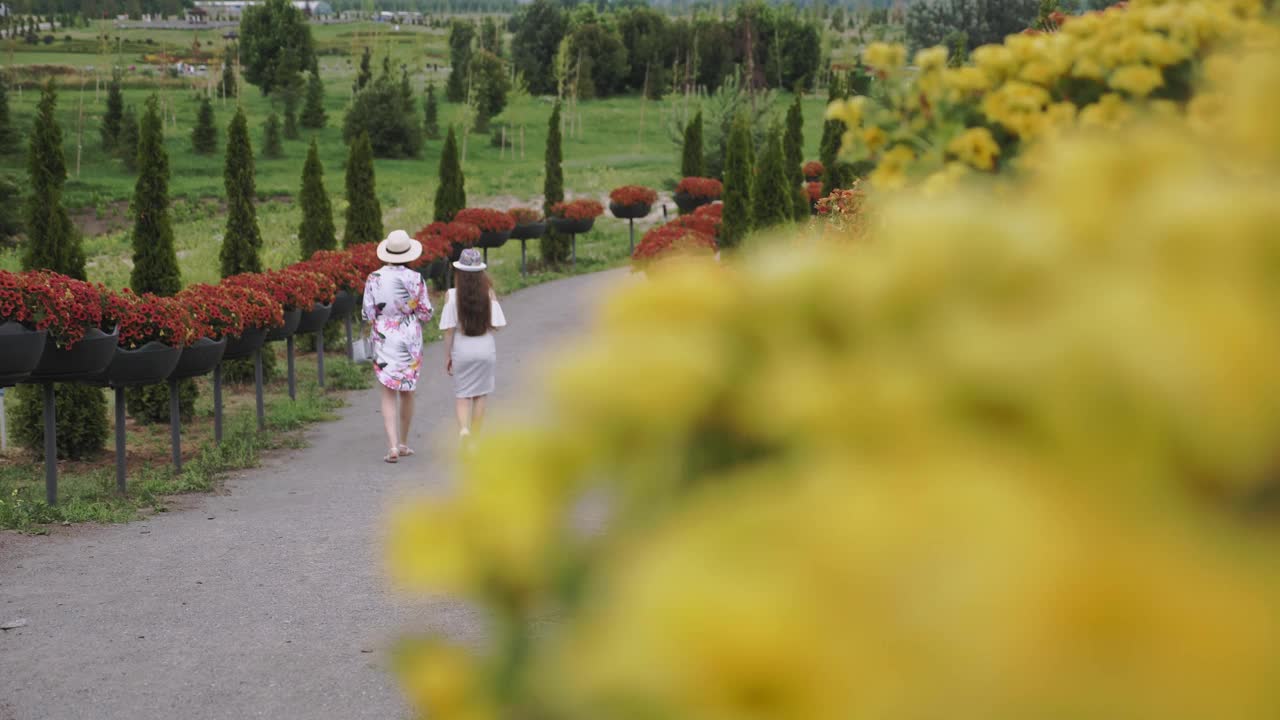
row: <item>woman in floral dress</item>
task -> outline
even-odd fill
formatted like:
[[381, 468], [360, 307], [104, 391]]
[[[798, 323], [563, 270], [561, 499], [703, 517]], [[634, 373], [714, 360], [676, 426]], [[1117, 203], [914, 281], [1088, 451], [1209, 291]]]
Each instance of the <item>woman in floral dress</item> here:
[[[370, 274], [365, 285], [362, 314], [370, 326], [375, 372], [382, 387], [381, 408], [390, 448], [383, 461], [392, 463], [415, 453], [406, 444], [414, 407], [414, 392], [419, 377], [423, 348], [422, 323], [429, 322], [433, 315], [426, 285], [421, 275], [406, 265], [421, 256], [423, 246], [402, 230], [396, 230], [378, 245], [377, 255], [386, 265]], [[400, 403], [397, 422], [397, 399]]]

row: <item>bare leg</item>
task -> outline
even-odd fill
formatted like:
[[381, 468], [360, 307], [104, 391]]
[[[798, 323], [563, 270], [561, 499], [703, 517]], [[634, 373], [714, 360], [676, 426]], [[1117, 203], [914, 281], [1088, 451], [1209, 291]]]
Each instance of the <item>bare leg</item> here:
[[459, 427], [461, 432], [469, 433], [471, 422], [471, 411], [472, 401], [468, 398], [457, 398], [455, 401], [455, 410]]
[[481, 430], [483, 423], [485, 412], [487, 395], [472, 398], [472, 425], [477, 432]]
[[414, 400], [415, 394], [411, 391], [403, 391], [399, 393], [400, 403], [400, 414], [399, 435], [400, 443], [407, 446], [407, 440], [409, 437], [409, 431], [414, 412]]
[[397, 449], [399, 444], [397, 423], [396, 400], [397, 392], [380, 384], [381, 392], [381, 410], [384, 422], [384, 426], [388, 440], [388, 447], [393, 450]]

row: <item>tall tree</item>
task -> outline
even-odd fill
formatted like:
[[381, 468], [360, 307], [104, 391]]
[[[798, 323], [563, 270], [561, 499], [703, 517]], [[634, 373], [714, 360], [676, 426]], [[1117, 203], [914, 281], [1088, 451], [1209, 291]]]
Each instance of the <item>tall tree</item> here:
[[245, 8], [240, 21], [241, 47], [240, 53], [245, 81], [259, 87], [263, 95], [269, 95], [277, 86], [291, 82], [302, 69], [311, 67], [314, 60], [313, 42], [309, 26], [301, 11], [286, 0], [267, 0], [262, 4]]
[[555, 65], [562, 41], [569, 29], [568, 16], [558, 3], [551, 0], [535, 0], [519, 13], [520, 20], [511, 44], [512, 61], [520, 70], [531, 93], [541, 95], [557, 93]]
[[371, 60], [371, 50], [367, 45], [363, 51], [361, 58], [359, 70], [354, 84], [353, 91], [357, 93], [365, 88], [372, 79]]
[[[562, 162], [561, 104], [557, 100], [548, 124], [548, 137], [544, 161], [544, 212], [549, 215], [554, 205], [564, 200], [564, 184]], [[546, 263], [561, 263], [569, 259], [570, 243], [571, 239], [554, 231], [550, 226], [540, 243], [542, 260]]]
[[485, 16], [481, 22], [479, 42], [480, 48], [491, 53], [499, 57], [503, 56], [502, 35], [498, 24], [491, 16]]
[[754, 226], [758, 228], [767, 228], [787, 222], [795, 217], [795, 188], [787, 171], [782, 140], [782, 130], [775, 126], [770, 131], [766, 139], [764, 150], [755, 178], [755, 191], [752, 197], [752, 207], [754, 211]]
[[127, 106], [122, 116], [120, 132], [116, 142], [115, 153], [121, 160], [126, 169], [132, 172], [136, 171], [138, 163], [137, 149], [139, 141], [139, 124], [133, 106]]
[[476, 111], [475, 130], [482, 133], [487, 132], [490, 120], [502, 112], [506, 108], [507, 94], [510, 89], [510, 80], [508, 72], [500, 58], [486, 50], [481, 50], [472, 58], [471, 65], [473, 84], [473, 98]]
[[289, 87], [282, 92], [284, 111], [284, 117], [282, 130], [284, 138], [292, 140], [296, 140], [300, 137], [298, 121], [298, 94], [297, 89], [293, 87]]
[[685, 129], [682, 152], [681, 172], [683, 177], [704, 177], [706, 172], [705, 159], [703, 148], [703, 116], [700, 110], [687, 125]]
[[231, 56], [233, 49], [229, 48], [227, 52], [227, 57], [224, 59], [221, 83], [223, 96], [227, 98], [236, 97], [238, 92], [238, 85], [235, 74], [235, 67]]
[[440, 133], [438, 116], [439, 112], [438, 107], [438, 102], [434, 83], [428, 84], [426, 98], [424, 104], [424, 135], [430, 139], [437, 139]]
[[276, 113], [272, 112], [268, 117], [264, 124], [264, 135], [262, 153], [265, 158], [276, 159], [283, 157], [284, 153], [281, 137], [279, 117]]
[[467, 100], [472, 50], [472, 42], [475, 36], [475, 27], [470, 21], [454, 20], [451, 25], [448, 41], [450, 50], [450, 73], [446, 88], [446, 95], [449, 102], [460, 103]]
[[[844, 185], [844, 170], [839, 159], [839, 151], [845, 129], [844, 123], [837, 119], [825, 120], [820, 146], [820, 160], [824, 167], [823, 184], [823, 194], [827, 195]], [[833, 76], [829, 89], [828, 104], [844, 98], [846, 94], [839, 76]]]
[[228, 130], [224, 177], [227, 206], [227, 221], [220, 255], [221, 275], [225, 277], [246, 272], [261, 272], [262, 266], [259, 254], [262, 243], [261, 235], [256, 221], [254, 159], [246, 118], [242, 108], [238, 108]]
[[450, 127], [443, 150], [439, 166], [439, 185], [436, 192], [434, 208], [434, 220], [438, 222], [450, 222], [458, 212], [466, 207], [465, 178], [461, 167], [457, 142], [454, 128]]
[[201, 101], [196, 123], [192, 131], [192, 145], [195, 153], [201, 155], [211, 155], [217, 151], [217, 132], [212, 104], [208, 97], [204, 97]]
[[302, 259], [310, 258], [317, 250], [330, 250], [336, 248], [336, 234], [330, 200], [323, 181], [323, 168], [319, 158], [316, 140], [313, 136], [303, 170], [301, 191], [299, 196], [303, 217], [298, 233]]
[[323, 84], [317, 72], [311, 72], [308, 76], [306, 95], [302, 112], [299, 119], [302, 126], [309, 129], [320, 129], [326, 126], [327, 116], [324, 107], [324, 89]]
[[402, 89], [388, 74], [380, 74], [374, 80], [355, 96], [343, 120], [343, 138], [349, 144], [353, 142], [363, 133], [368, 133], [375, 156], [393, 158], [416, 157], [420, 152], [422, 141], [421, 119], [413, 106], [411, 96], [407, 102]]
[[802, 105], [803, 93], [798, 87], [786, 117], [786, 131], [784, 145], [784, 156], [786, 172], [792, 191], [795, 219], [799, 221], [810, 216], [810, 205], [807, 193], [804, 187], [803, 166], [804, 161], [803, 154], [803, 112]]
[[13, 125], [9, 106], [7, 82], [4, 73], [0, 73], [0, 155], [12, 154], [19, 149], [19, 134]]
[[[79, 237], [62, 202], [63, 187], [67, 176], [62, 134], [56, 115], [56, 86], [51, 79], [42, 90], [28, 148], [28, 194], [24, 216], [27, 239], [22, 265], [25, 270], [50, 270], [85, 281], [85, 259]], [[78, 384], [60, 384], [56, 392], [57, 452], [64, 457], [79, 458], [100, 450], [107, 435], [106, 405], [102, 390], [91, 386]], [[22, 385], [15, 390], [14, 425], [16, 440], [37, 452], [44, 443], [43, 406], [40, 389], [34, 385]]]
[[150, 292], [165, 296], [172, 296], [180, 290], [182, 285], [174, 244], [174, 239], [169, 212], [169, 168], [157, 98], [154, 94], [146, 100], [146, 107], [140, 125], [140, 137], [138, 146], [139, 172], [130, 209], [134, 215], [133, 242], [133, 264], [130, 287], [138, 292]]
[[728, 248], [737, 247], [753, 227], [754, 161], [752, 148], [751, 129], [745, 116], [739, 115], [733, 124], [727, 148], [724, 175], [724, 204], [720, 240], [722, 246]]
[[114, 75], [108, 86], [105, 110], [102, 117], [100, 129], [102, 148], [108, 152], [115, 150], [120, 135], [124, 108], [123, 96], [118, 75]]
[[361, 134], [351, 146], [346, 167], [345, 184], [348, 205], [343, 240], [344, 247], [370, 242], [379, 242], [382, 238], [382, 221], [380, 203], [377, 196], [371, 143], [367, 132]]

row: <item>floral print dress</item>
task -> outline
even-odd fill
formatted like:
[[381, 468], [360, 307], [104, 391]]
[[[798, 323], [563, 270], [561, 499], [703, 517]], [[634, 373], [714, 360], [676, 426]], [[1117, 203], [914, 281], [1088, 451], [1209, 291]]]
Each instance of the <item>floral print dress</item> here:
[[372, 273], [367, 278], [364, 292], [362, 313], [365, 320], [370, 323], [374, 365], [378, 380], [391, 390], [414, 391], [419, 376], [423, 351], [423, 336], [421, 323], [429, 322], [433, 316], [426, 284], [419, 273], [403, 266], [387, 265]]

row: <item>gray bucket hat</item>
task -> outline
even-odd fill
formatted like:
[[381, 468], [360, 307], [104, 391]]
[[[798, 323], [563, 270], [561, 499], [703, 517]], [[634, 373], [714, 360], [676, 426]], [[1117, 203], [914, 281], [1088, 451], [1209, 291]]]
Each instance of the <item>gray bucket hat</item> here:
[[483, 261], [480, 250], [473, 248], [465, 248], [461, 253], [459, 260], [452, 263], [455, 268], [462, 271], [477, 272], [485, 270], [487, 266]]

